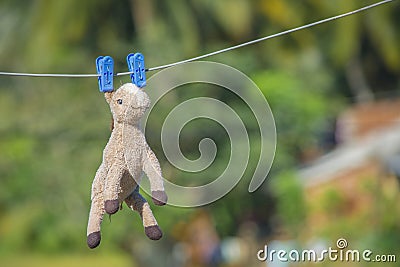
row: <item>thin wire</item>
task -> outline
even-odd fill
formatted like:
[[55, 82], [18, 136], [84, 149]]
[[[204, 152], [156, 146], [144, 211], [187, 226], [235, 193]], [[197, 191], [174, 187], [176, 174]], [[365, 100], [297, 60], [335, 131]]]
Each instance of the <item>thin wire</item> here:
[[[240, 44], [195, 57], [180, 61], [168, 64], [158, 66], [146, 69], [146, 71], [154, 71], [190, 62], [202, 59], [230, 51], [253, 44], [274, 38], [305, 29], [309, 28], [328, 22], [352, 15], [393, 1], [395, 0], [384, 0], [352, 11], [342, 14], [311, 23], [298, 27], [260, 38], [253, 40]], [[28, 73], [4, 72], [0, 72], [0, 75], [9, 76], [41, 77], [55, 77], [76, 78], [99, 77], [99, 74], [50, 74]], [[117, 73], [113, 76], [123, 76], [133, 74], [133, 72], [123, 72]]]
[[257, 39], [250, 41], [237, 45], [216, 51], [203, 55], [184, 60], [177, 62], [146, 69], [148, 71], [153, 71], [162, 69], [170, 67], [177, 65], [194, 61], [226, 52], [233, 50], [263, 41], [281, 36], [298, 31], [318, 25], [358, 13], [393, 1], [395, 0], [385, 0], [380, 2], [363, 7], [356, 10], [322, 20], [308, 24], [295, 28], [278, 33]]
[[7, 72], [0, 72], [0, 75], [9, 76], [15, 76], [34, 77], [52, 77], [76, 78], [82, 78], [95, 77], [99, 77], [99, 74], [50, 74], [30, 73], [25, 73]]

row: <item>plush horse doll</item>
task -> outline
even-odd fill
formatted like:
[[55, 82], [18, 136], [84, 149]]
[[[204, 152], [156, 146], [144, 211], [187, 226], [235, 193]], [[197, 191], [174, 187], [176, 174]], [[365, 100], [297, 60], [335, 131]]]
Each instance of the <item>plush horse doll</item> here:
[[92, 185], [91, 198], [91, 206], [87, 230], [87, 243], [90, 248], [95, 248], [100, 244], [101, 236], [100, 232], [101, 224], [105, 212], [111, 215], [118, 211], [124, 201], [130, 209], [139, 213], [142, 219], [145, 233], [151, 240], [157, 240], [162, 237], [162, 233], [148, 203], [139, 192], [139, 185], [143, 172], [149, 177], [153, 203], [157, 205], [165, 205], [167, 201], [167, 196], [164, 190], [163, 181], [160, 165], [154, 153], [148, 145], [139, 126], [139, 121], [151, 104], [149, 98], [144, 91], [133, 84], [125, 84], [115, 91], [105, 93], [106, 100], [110, 107], [113, 117], [113, 129], [109, 140], [103, 152], [103, 160], [97, 171]]

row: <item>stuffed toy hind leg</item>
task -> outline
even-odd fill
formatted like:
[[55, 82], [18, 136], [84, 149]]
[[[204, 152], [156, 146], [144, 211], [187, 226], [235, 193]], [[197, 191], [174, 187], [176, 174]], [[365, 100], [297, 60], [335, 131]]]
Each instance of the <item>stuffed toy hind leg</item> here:
[[150, 208], [149, 204], [143, 197], [139, 192], [139, 186], [134, 191], [129, 197], [125, 199], [126, 204], [134, 211], [137, 211], [142, 219], [142, 222], [145, 230], [145, 234], [152, 240], [159, 240], [162, 236], [162, 232], [158, 225], [156, 220]]

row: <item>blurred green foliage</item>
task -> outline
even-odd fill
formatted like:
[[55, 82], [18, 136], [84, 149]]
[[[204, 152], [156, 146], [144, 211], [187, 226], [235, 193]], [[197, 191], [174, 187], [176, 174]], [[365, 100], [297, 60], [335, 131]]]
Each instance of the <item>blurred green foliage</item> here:
[[[200, 1], [124, 0], [120, 1], [92, 0], [83, 1], [19, 0], [0, 0], [0, 69], [6, 71], [66, 73], [93, 73], [95, 58], [100, 55], [114, 56], [117, 71], [125, 71], [124, 57], [131, 52], [140, 50], [146, 57], [146, 65], [150, 67], [187, 58], [276, 32], [359, 7], [360, 1], [309, 0], [305, 1], [286, 0], [252, 1], [238, 0]], [[400, 61], [399, 48], [399, 3], [393, 3], [348, 18], [210, 58], [237, 68], [252, 77], [267, 99], [275, 116], [278, 138], [276, 157], [270, 176], [275, 179], [276, 189], [265, 183], [261, 189], [251, 195], [246, 192], [251, 174], [251, 167], [237, 187], [223, 199], [206, 207], [214, 217], [219, 234], [223, 236], [236, 234], [239, 225], [247, 220], [253, 220], [259, 225], [260, 237], [269, 235], [273, 231], [271, 223], [275, 211], [291, 228], [299, 227], [292, 221], [305, 217], [297, 185], [291, 184], [291, 176], [280, 174], [282, 170], [292, 170], [302, 163], [302, 152], [318, 145], [320, 133], [331, 130], [330, 123], [342, 108], [366, 88], [350, 83], [347, 74], [351, 59], [364, 71], [365, 82], [376, 96], [398, 92]], [[110, 114], [102, 95], [98, 92], [96, 79], [42, 79], [1, 77], [0, 90], [0, 255], [23, 253], [86, 252], [85, 231], [90, 199], [90, 185], [101, 158], [103, 148], [109, 135]], [[145, 239], [139, 217], [126, 209], [112, 217], [112, 224], [107, 217], [103, 223], [103, 239], [100, 251], [124, 251], [135, 254], [136, 261], [147, 255], [142, 249], [156, 246], [161, 256], [169, 251], [174, 240], [169, 236], [178, 221], [186, 219], [194, 210], [170, 207], [154, 208], [156, 216], [166, 235], [163, 241], [157, 245]], [[221, 150], [214, 168], [222, 170], [228, 156], [229, 144], [217, 125], [207, 125], [207, 133], [197, 130], [203, 124], [194, 124], [183, 139], [182, 149], [189, 158], [197, 156], [195, 141], [207, 136], [215, 136]], [[201, 95], [225, 99], [244, 116], [249, 110], [225, 91], [210, 89], [203, 91]], [[178, 172], [162, 159], [164, 175], [185, 181], [186, 174]], [[189, 93], [173, 92], [171, 97], [177, 103], [197, 94], [193, 89]], [[150, 133], [148, 138], [157, 155], [164, 160], [156, 135]], [[249, 116], [252, 145], [257, 153], [257, 131]], [[382, 240], [389, 234], [394, 224], [389, 223], [382, 231]], [[251, 154], [250, 166], [256, 165], [257, 155]], [[126, 77], [115, 79], [116, 84], [130, 80]], [[172, 107], [161, 105], [160, 114]]]
[[282, 172], [278, 177], [273, 179], [271, 187], [273, 188], [274, 196], [277, 200], [277, 215], [278, 219], [282, 222], [282, 229], [287, 229], [287, 230], [293, 238], [298, 238], [304, 228], [306, 224], [307, 212], [307, 205], [303, 194], [303, 190], [302, 186], [297, 178], [295, 174], [287, 172], [286, 173]]

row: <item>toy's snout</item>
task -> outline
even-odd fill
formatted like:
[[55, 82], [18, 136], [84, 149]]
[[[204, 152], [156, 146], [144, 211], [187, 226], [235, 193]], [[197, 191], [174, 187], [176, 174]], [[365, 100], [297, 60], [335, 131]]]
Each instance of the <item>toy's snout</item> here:
[[135, 92], [133, 92], [133, 96], [129, 97], [131, 98], [131, 103], [130, 103], [132, 108], [141, 108], [146, 110], [148, 109], [150, 105], [150, 101], [148, 96], [144, 91], [143, 89], [136, 88]]

